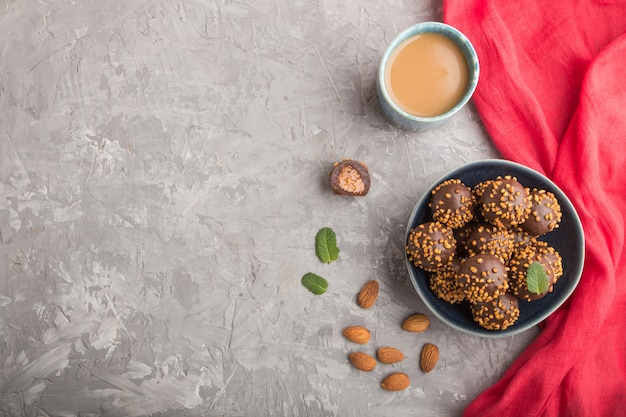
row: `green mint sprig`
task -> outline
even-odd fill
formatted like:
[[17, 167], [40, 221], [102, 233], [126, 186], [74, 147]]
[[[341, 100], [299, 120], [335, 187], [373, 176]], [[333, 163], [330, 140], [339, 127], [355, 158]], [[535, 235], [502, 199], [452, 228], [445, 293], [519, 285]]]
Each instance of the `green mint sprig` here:
[[541, 294], [547, 292], [549, 287], [549, 281], [547, 272], [545, 267], [541, 263], [537, 262], [532, 262], [529, 266], [527, 270], [527, 288], [529, 292], [537, 294]]
[[330, 264], [330, 263], [338, 258], [340, 250], [337, 246], [336, 234], [332, 229], [328, 227], [324, 227], [318, 231], [315, 241], [315, 245], [316, 253], [319, 259], [324, 263]]
[[303, 276], [301, 281], [303, 286], [316, 295], [320, 295], [326, 292], [328, 286], [328, 282], [322, 277], [313, 273], [309, 272]]

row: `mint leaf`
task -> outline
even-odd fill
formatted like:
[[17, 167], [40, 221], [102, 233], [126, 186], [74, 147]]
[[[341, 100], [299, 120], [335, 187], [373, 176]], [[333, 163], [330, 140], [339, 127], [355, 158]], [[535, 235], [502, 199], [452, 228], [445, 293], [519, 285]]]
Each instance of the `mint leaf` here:
[[310, 272], [305, 274], [302, 278], [301, 283], [305, 287], [314, 294], [319, 295], [325, 293], [328, 287], [328, 282], [322, 277]]
[[324, 227], [318, 231], [315, 242], [316, 252], [319, 259], [324, 263], [330, 264], [333, 261], [337, 259], [340, 251], [337, 246], [336, 237], [335, 233], [332, 229], [328, 227]]
[[547, 272], [545, 268], [541, 263], [537, 262], [532, 262], [527, 270], [527, 288], [529, 292], [537, 294], [541, 294], [547, 292], [549, 285], [549, 281]]

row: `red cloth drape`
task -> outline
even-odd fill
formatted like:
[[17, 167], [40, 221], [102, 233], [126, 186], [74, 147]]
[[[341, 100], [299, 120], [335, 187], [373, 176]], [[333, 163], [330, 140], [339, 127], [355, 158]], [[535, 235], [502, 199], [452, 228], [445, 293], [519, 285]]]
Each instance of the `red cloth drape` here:
[[473, 100], [489, 134], [504, 157], [524, 164], [546, 174], [569, 196], [581, 217], [586, 239], [586, 260], [582, 278], [573, 295], [558, 311], [546, 320], [539, 336], [514, 362], [497, 383], [480, 394], [465, 411], [464, 417], [515, 416], [626, 416], [626, 256], [624, 243], [626, 224], [626, 189], [622, 175], [626, 174], [626, 1], [578, 1], [444, 0], [444, 21], [465, 33], [477, 50], [481, 66], [481, 77]]

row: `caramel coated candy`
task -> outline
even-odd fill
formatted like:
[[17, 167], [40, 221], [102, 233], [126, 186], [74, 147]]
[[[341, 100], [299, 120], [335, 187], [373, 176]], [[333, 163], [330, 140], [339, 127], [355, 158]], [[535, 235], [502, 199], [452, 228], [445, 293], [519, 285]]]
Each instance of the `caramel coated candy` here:
[[333, 192], [338, 195], [361, 196], [366, 196], [370, 188], [371, 182], [369, 171], [367, 167], [364, 163], [354, 160], [345, 159], [340, 162], [335, 163], [333, 168], [330, 173], [330, 185]]

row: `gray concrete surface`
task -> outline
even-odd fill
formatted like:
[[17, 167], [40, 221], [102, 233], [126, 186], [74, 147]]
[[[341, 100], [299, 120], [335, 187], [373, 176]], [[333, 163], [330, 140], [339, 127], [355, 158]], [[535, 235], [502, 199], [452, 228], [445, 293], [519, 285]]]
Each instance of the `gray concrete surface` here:
[[[0, 384], [0, 416], [457, 416], [480, 391], [494, 382], [535, 335], [537, 329], [498, 341], [463, 335], [433, 318], [431, 329], [420, 335], [404, 333], [399, 324], [410, 312], [428, 312], [411, 287], [404, 264], [403, 237], [408, 217], [419, 196], [440, 175], [469, 161], [498, 156], [471, 105], [443, 127], [422, 134], [395, 129], [380, 116], [374, 93], [375, 72], [386, 44], [401, 30], [419, 21], [442, 20], [440, 1], [180, 0], [6, 0], [0, 3]], [[362, 374], [350, 366], [346, 355], [356, 348], [341, 336], [342, 328], [359, 323], [372, 329], [372, 341], [361, 349], [371, 354], [381, 345], [397, 346], [407, 355], [405, 361]], [[362, 199], [332, 195], [326, 177], [334, 161], [351, 157], [368, 163], [373, 177], [370, 194]], [[315, 257], [314, 236], [324, 225], [335, 229], [341, 253], [338, 261], [326, 266]], [[371, 311], [357, 308], [354, 297], [364, 282], [374, 278], [381, 282], [380, 299]], [[426, 341], [440, 345], [442, 358], [430, 374], [420, 372], [417, 355]], [[379, 380], [396, 369], [412, 377], [409, 389], [396, 393], [384, 392]], [[315, 272], [329, 280], [329, 291], [314, 297], [299, 282], [305, 272]]]

